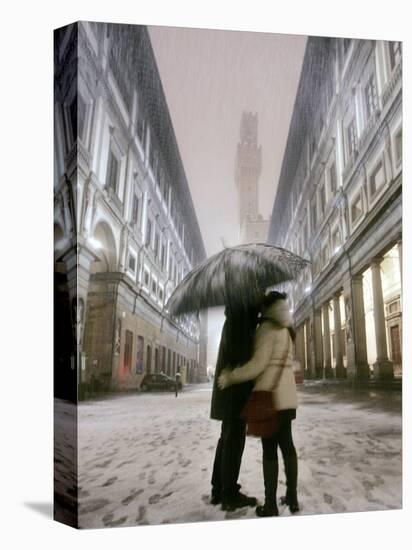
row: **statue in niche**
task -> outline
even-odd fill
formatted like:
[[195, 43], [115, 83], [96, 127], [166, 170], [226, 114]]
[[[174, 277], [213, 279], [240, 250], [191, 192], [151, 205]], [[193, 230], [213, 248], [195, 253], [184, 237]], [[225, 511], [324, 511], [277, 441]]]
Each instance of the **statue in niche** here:
[[115, 336], [114, 349], [114, 353], [115, 355], [119, 355], [120, 351], [120, 345], [121, 325], [121, 320], [119, 317], [117, 320]]
[[83, 218], [82, 222], [83, 232], [86, 228], [87, 216], [89, 208], [90, 200], [90, 183], [89, 185], [90, 178], [88, 178], [85, 183], [84, 194], [84, 201]]
[[345, 316], [346, 334], [346, 338], [348, 342], [352, 342], [352, 326], [351, 309], [349, 296], [345, 297]]
[[81, 349], [82, 338], [84, 314], [84, 301], [82, 298], [76, 299], [78, 298], [73, 298], [72, 303], [72, 322], [74, 337], [76, 338], [76, 342], [78, 349]]

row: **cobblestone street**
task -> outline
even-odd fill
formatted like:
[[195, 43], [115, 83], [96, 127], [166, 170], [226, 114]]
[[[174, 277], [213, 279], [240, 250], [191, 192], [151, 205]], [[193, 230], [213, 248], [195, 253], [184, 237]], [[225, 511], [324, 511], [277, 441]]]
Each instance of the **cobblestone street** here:
[[[82, 528], [206, 521], [255, 517], [253, 507], [229, 513], [209, 504], [211, 468], [220, 427], [219, 423], [209, 419], [211, 385], [187, 387], [176, 399], [173, 393], [128, 394], [79, 404], [79, 523]], [[401, 393], [396, 391], [351, 389], [347, 387], [309, 385], [299, 388], [300, 405], [294, 427], [294, 437], [299, 459], [299, 495], [302, 515], [396, 509], [402, 506], [401, 461]], [[243, 491], [263, 500], [260, 441], [247, 438], [240, 476]], [[284, 493], [284, 475], [281, 461], [278, 496]], [[289, 510], [280, 508], [281, 516], [289, 515]], [[57, 407], [68, 407], [64, 402], [57, 402]]]

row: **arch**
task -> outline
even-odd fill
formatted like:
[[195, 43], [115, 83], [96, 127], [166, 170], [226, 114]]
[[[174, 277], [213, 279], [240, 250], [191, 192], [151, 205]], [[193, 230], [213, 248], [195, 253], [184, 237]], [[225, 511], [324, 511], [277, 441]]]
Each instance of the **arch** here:
[[95, 226], [92, 234], [91, 245], [99, 258], [100, 259], [92, 263], [90, 269], [91, 273], [113, 271], [117, 271], [117, 255], [116, 244], [112, 229], [107, 222], [103, 220], [99, 220]]

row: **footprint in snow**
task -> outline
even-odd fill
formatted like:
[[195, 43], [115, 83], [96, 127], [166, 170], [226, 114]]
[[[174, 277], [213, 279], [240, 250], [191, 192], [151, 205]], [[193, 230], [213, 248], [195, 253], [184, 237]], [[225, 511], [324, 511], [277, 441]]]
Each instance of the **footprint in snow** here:
[[131, 502], [145, 490], [141, 489], [138, 489], [140, 490], [136, 490], [132, 491], [130, 495], [126, 497], [121, 501], [123, 505], [127, 505]]
[[111, 485], [118, 479], [116, 475], [115, 477], [112, 477], [107, 480], [102, 486], [102, 487], [106, 487]]
[[333, 501], [333, 497], [330, 495], [326, 493], [323, 494], [324, 502], [330, 505]]
[[160, 494], [156, 494], [149, 497], [148, 503], [149, 501], [149, 504], [157, 504], [159, 501], [161, 497], [161, 495]]

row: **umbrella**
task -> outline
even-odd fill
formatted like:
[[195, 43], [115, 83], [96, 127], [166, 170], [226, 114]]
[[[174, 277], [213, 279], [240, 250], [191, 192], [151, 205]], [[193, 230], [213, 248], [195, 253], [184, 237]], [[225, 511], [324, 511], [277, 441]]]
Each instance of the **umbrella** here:
[[307, 260], [283, 248], [265, 244], [255, 243], [226, 248], [203, 262], [190, 271], [175, 289], [166, 304], [166, 308], [170, 314], [175, 316], [209, 307], [227, 305], [236, 306], [256, 304], [264, 291], [269, 287], [295, 278], [303, 268], [309, 264]]

